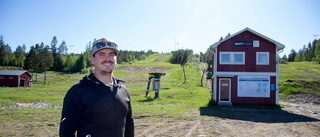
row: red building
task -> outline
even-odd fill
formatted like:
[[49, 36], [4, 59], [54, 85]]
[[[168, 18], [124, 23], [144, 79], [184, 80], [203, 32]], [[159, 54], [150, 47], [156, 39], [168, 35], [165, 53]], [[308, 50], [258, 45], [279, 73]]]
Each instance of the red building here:
[[19, 87], [17, 86], [31, 87], [32, 85], [32, 78], [31, 74], [28, 71], [24, 70], [0, 70], [0, 86], [3, 87], [3, 86], [8, 87]]
[[278, 53], [282, 51], [285, 47], [284, 45], [257, 32], [249, 28], [246, 28], [217, 42], [210, 46], [209, 51], [211, 52], [210, 56], [212, 59], [212, 93], [211, 91], [212, 100], [220, 105], [247, 104], [278, 104], [279, 80], [278, 71], [279, 73], [279, 57]]

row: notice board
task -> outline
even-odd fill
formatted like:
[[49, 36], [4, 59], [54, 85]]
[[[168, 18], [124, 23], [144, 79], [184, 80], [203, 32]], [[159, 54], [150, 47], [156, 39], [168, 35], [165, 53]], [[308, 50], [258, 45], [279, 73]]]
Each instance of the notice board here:
[[240, 97], [270, 97], [270, 76], [238, 76], [238, 89], [237, 96]]

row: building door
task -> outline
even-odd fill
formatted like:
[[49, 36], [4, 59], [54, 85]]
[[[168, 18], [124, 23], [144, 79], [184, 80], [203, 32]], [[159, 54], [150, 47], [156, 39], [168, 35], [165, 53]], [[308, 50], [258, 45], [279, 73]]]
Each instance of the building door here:
[[18, 85], [24, 87], [25, 85], [25, 80], [24, 79], [20, 79], [20, 85]]
[[219, 102], [230, 102], [231, 100], [230, 101], [231, 93], [231, 79], [229, 78], [220, 78], [219, 81], [220, 85], [219, 83]]

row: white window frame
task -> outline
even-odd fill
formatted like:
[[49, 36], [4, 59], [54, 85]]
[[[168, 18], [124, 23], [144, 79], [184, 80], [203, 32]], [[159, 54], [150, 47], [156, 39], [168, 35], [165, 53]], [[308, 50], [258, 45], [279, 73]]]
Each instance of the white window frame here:
[[[232, 63], [231, 59], [232, 57], [231, 56], [231, 52], [220, 52], [220, 59], [219, 63], [222, 64], [232, 64], [231, 61]], [[222, 60], [223, 58], [221, 57], [225, 54], [228, 54], [229, 56], [229, 62], [223, 62]]]
[[[245, 52], [220, 52], [219, 55], [220, 53], [219, 57], [220, 56], [219, 60], [219, 64], [223, 64], [236, 65], [234, 64], [239, 65], [244, 65], [245, 63]], [[229, 54], [230, 58], [230, 60], [229, 58], [230, 62], [222, 62], [222, 55], [224, 54]], [[242, 58], [243, 62], [235, 62], [235, 59], [234, 61], [235, 54], [241, 54], [242, 56]]]
[[[256, 52], [256, 65], [269, 65], [269, 52]], [[262, 55], [260, 54], [265, 54], [267, 57], [267, 62], [259, 62], [259, 55]]]

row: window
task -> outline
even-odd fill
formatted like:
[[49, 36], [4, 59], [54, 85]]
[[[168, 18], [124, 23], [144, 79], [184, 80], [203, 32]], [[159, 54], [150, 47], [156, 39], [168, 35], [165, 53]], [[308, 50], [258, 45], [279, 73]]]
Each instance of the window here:
[[13, 79], [13, 76], [10, 76], [9, 79]]
[[245, 53], [243, 52], [220, 52], [220, 64], [245, 64]]
[[230, 56], [230, 54], [222, 53], [221, 54], [221, 59], [220, 63], [231, 63]]
[[257, 52], [256, 55], [256, 64], [259, 65], [269, 65], [269, 52]]
[[4, 79], [4, 76], [0, 76], [0, 79]]
[[244, 54], [242, 53], [235, 53], [234, 56], [234, 61], [235, 63], [239, 63], [240, 64], [244, 62]]

